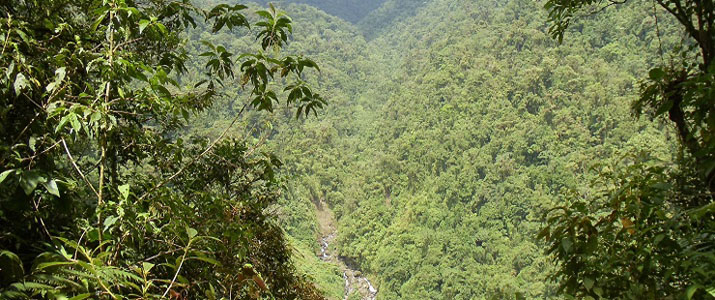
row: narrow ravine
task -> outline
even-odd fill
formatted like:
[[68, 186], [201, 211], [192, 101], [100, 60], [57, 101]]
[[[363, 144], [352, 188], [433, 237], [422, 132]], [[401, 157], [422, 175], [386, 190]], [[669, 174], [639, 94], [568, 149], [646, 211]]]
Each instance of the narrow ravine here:
[[377, 299], [378, 290], [374, 287], [367, 277], [363, 276], [362, 272], [354, 267], [342, 257], [334, 254], [334, 247], [331, 247], [332, 243], [336, 237], [337, 229], [335, 219], [332, 212], [325, 202], [321, 200], [316, 206], [316, 211], [320, 229], [320, 237], [318, 241], [321, 247], [320, 252], [318, 255], [321, 260], [335, 264], [341, 269], [345, 283], [343, 300], [347, 300], [350, 295], [357, 292], [362, 300], [373, 300]]

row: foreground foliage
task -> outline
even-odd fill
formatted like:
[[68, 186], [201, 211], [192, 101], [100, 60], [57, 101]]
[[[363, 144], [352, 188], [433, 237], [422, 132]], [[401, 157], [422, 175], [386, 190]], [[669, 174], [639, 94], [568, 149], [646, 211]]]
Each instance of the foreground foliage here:
[[[280, 188], [275, 171], [282, 164], [275, 156], [259, 151], [242, 139], [223, 138], [245, 110], [272, 111], [279, 100], [276, 83], [288, 83], [286, 103], [301, 115], [318, 111], [326, 102], [304, 82], [304, 72], [318, 65], [302, 56], [281, 56], [279, 50], [285, 46], [292, 31], [292, 20], [273, 7], [253, 12], [253, 26], [244, 12], [247, 6], [222, 4], [205, 11], [186, 1], [126, 1], [122, 0], [32, 1], [17, 0], [0, 4], [0, 171], [0, 298], [64, 299], [105, 298], [183, 298], [192, 299], [297, 298], [310, 299], [322, 297], [309, 279], [297, 274], [291, 260], [292, 250], [266, 209], [279, 198]], [[188, 27], [202, 26], [205, 21], [214, 33], [225, 29], [249, 34], [252, 27], [261, 50], [236, 56], [224, 47], [204, 42], [204, 74], [195, 80], [184, 78], [189, 59], [182, 33]], [[229, 85], [246, 88], [241, 111], [216, 139], [177, 137], [191, 116], [210, 107]]]
[[[549, 214], [548, 225], [539, 235], [549, 243], [549, 252], [560, 264], [554, 275], [566, 295], [582, 299], [710, 299], [715, 297], [715, 163], [715, 99], [714, 95], [715, 71], [715, 13], [713, 1], [659, 0], [653, 2], [653, 11], [658, 12], [656, 5], [675, 19], [684, 33], [685, 39], [673, 51], [668, 65], [662, 57], [660, 66], [650, 70], [648, 79], [643, 83], [639, 99], [632, 102], [636, 115], [645, 114], [672, 123], [681, 146], [679, 158], [675, 164], [665, 163], [651, 157], [629, 157], [625, 162], [610, 167], [598, 180], [596, 193], [574, 195], [570, 204], [556, 208]], [[572, 20], [580, 13], [623, 2], [549, 0], [546, 4], [552, 22], [551, 33], [561, 41]], [[659, 53], [664, 56], [662, 44]]]

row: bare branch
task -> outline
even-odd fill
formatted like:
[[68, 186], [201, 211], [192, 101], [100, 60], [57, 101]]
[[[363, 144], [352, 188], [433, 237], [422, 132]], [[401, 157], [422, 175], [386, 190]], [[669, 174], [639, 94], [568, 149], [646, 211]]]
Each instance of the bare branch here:
[[75, 169], [86, 183], [99, 198], [99, 194], [97, 191], [80, 169], [75, 162], [68, 148], [64, 139], [63, 137], [61, 141], [63, 145], [67, 155], [71, 163], [74, 167]]

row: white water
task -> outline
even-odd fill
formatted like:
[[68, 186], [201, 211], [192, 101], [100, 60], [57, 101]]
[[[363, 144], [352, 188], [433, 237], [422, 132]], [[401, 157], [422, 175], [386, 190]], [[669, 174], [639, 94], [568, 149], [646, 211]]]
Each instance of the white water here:
[[336, 232], [335, 219], [332, 212], [321, 198], [320, 204], [316, 204], [318, 219], [322, 234], [321, 238], [317, 241], [320, 246], [320, 252], [315, 254], [322, 260], [337, 265], [343, 272], [343, 278], [345, 282], [344, 291], [344, 300], [346, 300], [353, 293], [358, 293], [363, 300], [376, 300], [378, 291], [367, 278], [363, 276], [360, 270], [353, 269], [355, 267], [343, 258], [337, 255], [332, 252], [330, 246], [332, 242], [336, 237]]
[[324, 261], [334, 263], [340, 266], [343, 270], [343, 278], [345, 282], [344, 291], [344, 300], [347, 300], [350, 294], [356, 291], [360, 294], [363, 300], [376, 300], [378, 291], [366, 277], [362, 276], [360, 271], [351, 269], [345, 261], [344, 262], [340, 256], [332, 256], [330, 253], [330, 243], [335, 239], [335, 232], [323, 237], [319, 241], [321, 248], [319, 258]]

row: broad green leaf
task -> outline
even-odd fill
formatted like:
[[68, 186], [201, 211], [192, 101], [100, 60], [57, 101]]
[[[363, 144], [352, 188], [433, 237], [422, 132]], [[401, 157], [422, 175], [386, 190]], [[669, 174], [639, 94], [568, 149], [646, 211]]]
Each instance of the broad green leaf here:
[[27, 195], [30, 195], [35, 189], [39, 183], [46, 181], [47, 180], [36, 172], [24, 172], [22, 180], [20, 182], [23, 189]]
[[36, 151], [36, 139], [33, 135], [32, 137], [30, 137], [28, 144], [29, 148], [34, 152]]
[[117, 216], [110, 216], [106, 218], [103, 223], [104, 227], [104, 230], [106, 230], [113, 225], [119, 220], [119, 217]]
[[15, 29], [15, 31], [20, 37], [24, 42], [29, 43], [30, 41], [27, 34], [23, 31], [18, 29]]
[[686, 291], [687, 299], [692, 299], [696, 291], [700, 288], [702, 288], [698, 285], [690, 285], [692, 286], [688, 287]]
[[122, 197], [122, 200], [127, 200], [130, 192], [130, 186], [129, 184], [125, 184], [120, 186], [119, 185], [118, 189]]
[[75, 133], [79, 133], [79, 132], [82, 128], [82, 127], [77, 114], [72, 113], [70, 116], [72, 116], [69, 118], [72, 128], [74, 129]]
[[649, 78], [656, 81], [663, 79], [664, 75], [665, 77], [665, 72], [660, 68], [654, 68], [649, 71]]
[[77, 295], [73, 297], [68, 299], [69, 300], [81, 300], [86, 299], [92, 296], [92, 294], [86, 293], [84, 294]]
[[106, 12], [107, 12], [109, 8], [105, 6], [105, 7], [102, 8], [101, 13], [101, 14], [95, 21], [92, 25], [91, 27], [93, 31], [96, 31], [99, 26], [107, 15]]
[[77, 119], [76, 118], [76, 115], [73, 113], [71, 112], [61, 118], [58, 124], [55, 129], [55, 133], [56, 133], [63, 129], [66, 124], [73, 118]]
[[190, 227], [187, 227], [186, 230], [188, 235], [190, 239], [192, 239], [198, 234], [197, 230], [194, 229]]
[[715, 286], [711, 286], [711, 287], [706, 288], [706, 290], [711, 296], [715, 297]]
[[100, 240], [99, 239], [99, 232], [96, 228], [87, 232], [87, 239], [92, 242]]
[[602, 288], [598, 287], [594, 287], [596, 288], [593, 288], [593, 292], [600, 297], [602, 297], [603, 293], [603, 292]]
[[675, 102], [668, 100], [664, 100], [656, 112], [656, 115], [661, 115], [667, 112], [673, 107], [674, 103]]
[[142, 263], [142, 267], [144, 271], [144, 272], [148, 272], [156, 265], [148, 262], [144, 262]]
[[60, 197], [60, 195], [56, 181], [53, 179], [43, 183], [43, 184], [48, 192], [53, 195]]
[[15, 63], [13, 60], [7, 68], [5, 74], [7, 78], [10, 78], [12, 73], [14, 72], [15, 64]]
[[47, 92], [52, 92], [64, 79], [66, 75], [66, 69], [65, 67], [61, 67], [56, 70], [55, 71], [55, 77], [54, 81], [49, 84], [46, 88]]
[[7, 277], [18, 279], [24, 275], [24, 270], [23, 265], [21, 260], [15, 253], [5, 250], [0, 250], [0, 269], [4, 272]]
[[164, 24], [160, 23], [156, 23], [156, 27], [159, 28], [160, 32], [164, 35], [168, 35], [168, 31]]
[[0, 183], [2, 183], [9, 175], [11, 173], [15, 171], [15, 169], [11, 169], [4, 171], [1, 173], [0, 174]]
[[56, 82], [51, 82], [51, 83], [47, 85], [46, 90], [49, 92], [51, 92], [56, 88], [57, 84]]
[[150, 20], [143, 19], [139, 21], [139, 27], [140, 35], [150, 23]]
[[20, 95], [23, 90], [29, 86], [28, 82], [26, 78], [22, 73], [18, 73], [13, 84], [16, 95]]
[[591, 290], [593, 288], [595, 281], [593, 279], [589, 278], [585, 278], [583, 282], [584, 282], [584, 286], [585, 286], [587, 290]]
[[102, 115], [101, 114], [100, 112], [95, 112], [91, 114], [90, 118], [90, 122], [93, 123], [94, 123], [100, 120]]
[[273, 20], [273, 17], [271, 13], [265, 10], [260, 10], [255, 13], [262, 17], [271, 20]]
[[60, 82], [63, 81], [66, 75], [66, 67], [61, 67], [55, 70], [55, 80]]

